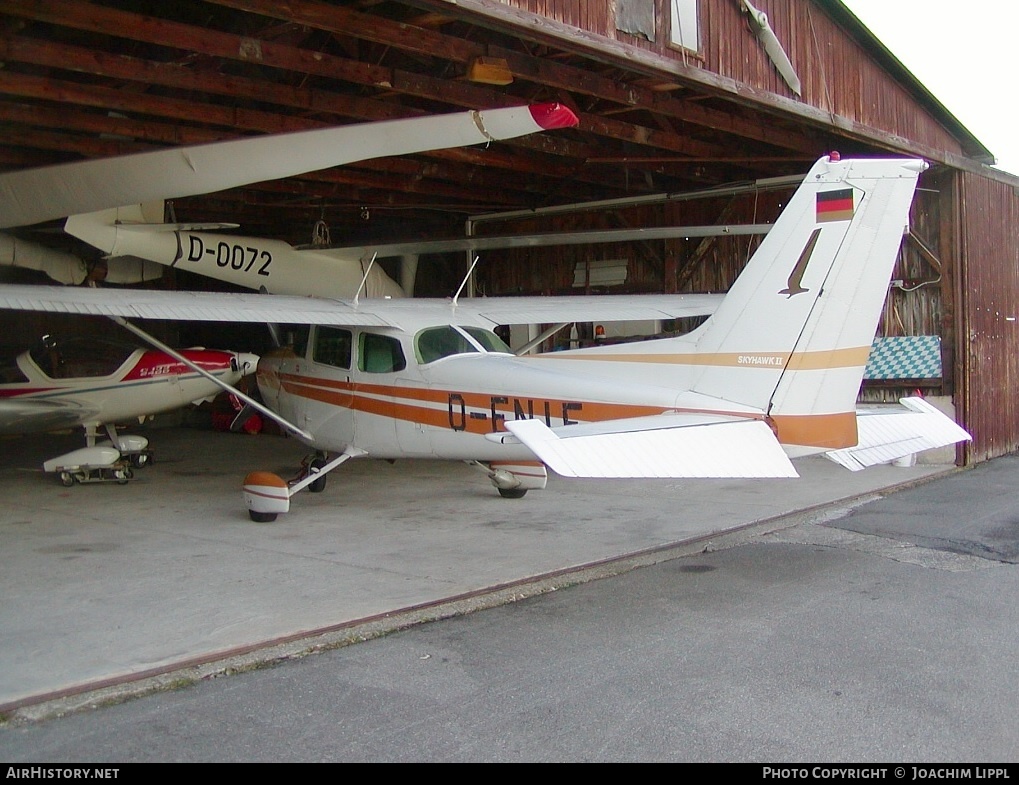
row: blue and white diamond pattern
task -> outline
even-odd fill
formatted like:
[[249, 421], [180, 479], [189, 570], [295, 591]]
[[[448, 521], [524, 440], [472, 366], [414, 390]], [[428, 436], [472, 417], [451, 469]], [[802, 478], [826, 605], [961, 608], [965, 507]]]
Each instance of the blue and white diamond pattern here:
[[865, 378], [871, 380], [941, 378], [943, 374], [941, 355], [941, 340], [939, 336], [878, 337], [872, 347], [865, 373]]

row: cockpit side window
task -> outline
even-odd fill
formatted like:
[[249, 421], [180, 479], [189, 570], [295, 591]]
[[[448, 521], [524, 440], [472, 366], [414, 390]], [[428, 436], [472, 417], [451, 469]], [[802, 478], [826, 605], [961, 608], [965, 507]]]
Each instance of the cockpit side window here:
[[480, 344], [487, 352], [508, 353], [512, 351], [509, 347], [494, 331], [490, 331], [479, 327], [467, 326], [461, 326], [461, 329], [466, 332]]
[[361, 371], [372, 373], [389, 373], [404, 370], [406, 366], [406, 362], [401, 344], [398, 339], [388, 336], [365, 332], [361, 333], [359, 345], [358, 366]]
[[451, 326], [447, 325], [425, 329], [418, 334], [416, 340], [416, 349], [419, 360], [423, 365], [451, 355], [476, 352], [476, 348]]
[[[492, 332], [479, 327], [446, 325], [422, 330], [416, 337], [416, 351], [419, 360], [423, 365], [454, 354], [479, 353], [479, 347], [487, 352], [510, 352], [509, 348]], [[465, 332], [475, 343], [468, 339]]]
[[316, 330], [313, 358], [315, 362], [350, 370], [351, 365], [352, 345], [352, 332], [346, 329], [324, 326], [318, 326]]
[[308, 341], [309, 337], [310, 325], [304, 324], [289, 324], [281, 327], [280, 332], [282, 336], [282, 346], [290, 346], [297, 357], [304, 358], [307, 350]]

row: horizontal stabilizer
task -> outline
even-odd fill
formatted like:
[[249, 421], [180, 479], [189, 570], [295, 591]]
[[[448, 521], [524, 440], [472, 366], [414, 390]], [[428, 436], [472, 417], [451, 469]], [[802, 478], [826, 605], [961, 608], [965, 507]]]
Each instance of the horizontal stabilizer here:
[[970, 440], [970, 434], [933, 406], [920, 398], [904, 398], [899, 401], [905, 410], [876, 410], [859, 412], [857, 417], [859, 442], [856, 446], [825, 453], [826, 457], [853, 471], [858, 471], [873, 465], [887, 463], [923, 451]]
[[[506, 428], [552, 470], [563, 476], [597, 478], [733, 478], [798, 477], [797, 473], [768, 425], [761, 421], [734, 421], [647, 430], [592, 433], [585, 427], [585, 435], [561, 438], [537, 418], [506, 421]], [[584, 426], [566, 426], [564, 437], [570, 428]]]

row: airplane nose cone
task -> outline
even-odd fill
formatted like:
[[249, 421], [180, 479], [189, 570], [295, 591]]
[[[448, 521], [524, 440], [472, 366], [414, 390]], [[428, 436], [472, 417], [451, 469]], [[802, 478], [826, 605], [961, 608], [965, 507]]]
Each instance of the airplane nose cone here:
[[241, 371], [242, 375], [247, 375], [255, 372], [260, 357], [256, 354], [250, 353], [238, 353], [237, 357], [239, 370]]

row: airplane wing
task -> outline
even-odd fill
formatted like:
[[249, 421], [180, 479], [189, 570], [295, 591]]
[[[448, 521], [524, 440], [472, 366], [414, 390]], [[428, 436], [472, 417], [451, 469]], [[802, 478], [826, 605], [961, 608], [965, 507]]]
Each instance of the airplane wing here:
[[857, 418], [859, 441], [858, 446], [826, 452], [826, 457], [853, 471], [861, 470], [869, 466], [886, 463], [926, 450], [971, 440], [971, 435], [944, 414], [922, 398], [904, 398], [899, 400], [904, 409], [889, 409], [859, 410]]
[[[733, 224], [725, 225], [645, 227], [631, 229], [597, 230], [519, 235], [493, 235], [429, 241], [412, 241], [372, 245], [340, 246], [314, 249], [317, 254], [345, 259], [378, 257], [382, 258], [412, 254], [427, 254], [483, 250], [587, 244], [637, 242], [677, 238], [737, 235], [765, 235], [772, 229], [772, 224]], [[137, 225], [128, 229], [146, 231], [150, 225]]]
[[311, 297], [238, 293], [130, 290], [26, 285], [0, 285], [0, 309], [23, 310], [98, 316], [189, 321], [284, 323], [307, 323], [354, 326], [388, 326], [392, 323], [370, 310], [359, 310], [352, 303]]
[[724, 294], [678, 294], [674, 295], [598, 295], [584, 296], [472, 298], [459, 300], [455, 310], [465, 313], [471, 312], [493, 325], [555, 323], [582, 321], [597, 321], [602, 322], [625, 321], [661, 320], [710, 315], [722, 301]]
[[29, 399], [2, 398], [0, 402], [0, 434], [17, 434], [55, 430], [75, 427], [98, 416], [99, 409], [83, 407], [74, 402], [66, 401]]
[[25, 285], [0, 285], [0, 308], [8, 309], [145, 319], [279, 323], [300, 323], [353, 326], [398, 327], [409, 320], [418, 325], [424, 318], [438, 324], [453, 322], [484, 325], [555, 323], [578, 321], [632, 321], [669, 319], [711, 314], [724, 295], [698, 294], [602, 296], [464, 298], [458, 301], [427, 299], [371, 299], [358, 302], [299, 296], [177, 291], [159, 291]]
[[536, 105], [422, 117], [311, 130], [281, 135], [270, 135], [22, 170], [0, 174], [0, 228], [22, 226], [63, 217], [150, 201], [209, 193], [266, 180], [273, 180], [373, 158], [480, 144], [578, 124], [575, 114], [560, 104]]
[[[695, 421], [684, 415], [661, 415], [648, 419], [636, 430], [613, 430], [611, 423], [598, 423], [597, 429], [574, 426], [552, 429], [539, 419], [523, 419], [504, 422], [507, 430], [556, 473], [568, 477], [605, 478], [760, 478], [799, 477], [769, 426], [761, 420]], [[634, 422], [619, 422], [620, 427], [633, 428]]]

